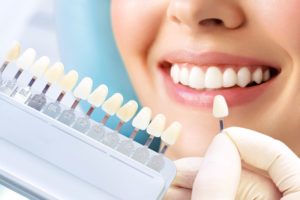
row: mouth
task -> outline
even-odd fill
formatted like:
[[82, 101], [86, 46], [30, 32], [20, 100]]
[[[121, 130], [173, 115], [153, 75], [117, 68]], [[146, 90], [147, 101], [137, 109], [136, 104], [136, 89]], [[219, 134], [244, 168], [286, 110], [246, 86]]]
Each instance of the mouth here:
[[169, 54], [162, 58], [158, 65], [163, 76], [168, 94], [174, 99], [182, 103], [200, 107], [212, 107], [213, 97], [219, 94], [224, 96], [230, 106], [236, 106], [251, 102], [264, 93], [265, 90], [270, 87], [274, 79], [279, 75], [281, 70], [276, 65], [254, 59], [214, 52], [210, 53], [196, 54], [184, 51], [180, 51]]

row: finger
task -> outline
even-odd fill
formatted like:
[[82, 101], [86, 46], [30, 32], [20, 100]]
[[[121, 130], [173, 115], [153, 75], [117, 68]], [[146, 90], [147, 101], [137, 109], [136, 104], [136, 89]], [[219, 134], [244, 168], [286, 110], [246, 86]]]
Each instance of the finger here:
[[[270, 137], [254, 131], [242, 128], [233, 127], [223, 130], [229, 136], [236, 145], [240, 153], [242, 159], [247, 163], [259, 169], [266, 170], [269, 174], [269, 175], [281, 192], [285, 195], [292, 193], [300, 192], [300, 160], [286, 145], [281, 142]], [[298, 198], [300, 199], [300, 195]]]
[[244, 169], [243, 169], [237, 193], [236, 200], [265, 200], [267, 199], [278, 200], [280, 199], [282, 195], [281, 194], [272, 180], [264, 176], [259, 175], [254, 172]]
[[173, 182], [172, 185], [185, 188], [192, 189], [193, 185], [193, 183], [197, 174], [201, 164], [202, 158], [198, 157], [189, 157], [185, 158], [182, 158], [175, 161], [174, 162], [177, 170], [176, 177]]
[[216, 200], [220, 199], [225, 200], [230, 200], [235, 199], [235, 197], [239, 182], [241, 170], [241, 163], [239, 155], [237, 150], [235, 146], [228, 137], [224, 134], [218, 134], [213, 140], [206, 153], [201, 165], [193, 186], [192, 199], [212, 199]]
[[164, 195], [164, 200], [190, 200], [191, 198], [191, 193], [192, 193], [191, 189], [182, 188], [178, 187], [173, 187], [169, 188], [165, 196]]

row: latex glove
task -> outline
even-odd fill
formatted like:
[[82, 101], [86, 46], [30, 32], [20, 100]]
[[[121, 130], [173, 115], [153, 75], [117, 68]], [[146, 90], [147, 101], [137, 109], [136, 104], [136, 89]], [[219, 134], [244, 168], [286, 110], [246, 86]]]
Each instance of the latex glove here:
[[[185, 158], [175, 161], [178, 170], [176, 179], [165, 197], [168, 199], [192, 199], [207, 199], [211, 200], [218, 199], [226, 200], [241, 199], [245, 200], [249, 199], [270, 199], [274, 200], [282, 198], [283, 200], [300, 199], [300, 162], [298, 157], [282, 143], [269, 137], [251, 130], [239, 128], [229, 128], [224, 130], [224, 133], [217, 135], [210, 146], [204, 158]], [[260, 170], [264, 170], [269, 176], [267, 177], [259, 171], [255, 170], [254, 172], [246, 169], [241, 170], [241, 160], [243, 160], [248, 164]]]

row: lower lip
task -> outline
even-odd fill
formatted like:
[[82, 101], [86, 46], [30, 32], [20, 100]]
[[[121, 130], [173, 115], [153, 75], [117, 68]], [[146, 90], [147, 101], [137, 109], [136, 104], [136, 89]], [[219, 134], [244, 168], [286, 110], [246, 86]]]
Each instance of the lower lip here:
[[196, 107], [207, 108], [211, 108], [213, 104], [213, 100], [216, 95], [220, 95], [224, 96], [229, 106], [240, 106], [252, 102], [264, 93], [265, 90], [270, 86], [273, 81], [273, 79], [259, 85], [251, 87], [243, 88], [238, 87], [215, 90], [197, 90], [184, 86], [180, 84], [175, 84], [172, 80], [168, 72], [162, 69], [161, 70], [163, 77], [167, 92], [171, 98], [180, 103]]

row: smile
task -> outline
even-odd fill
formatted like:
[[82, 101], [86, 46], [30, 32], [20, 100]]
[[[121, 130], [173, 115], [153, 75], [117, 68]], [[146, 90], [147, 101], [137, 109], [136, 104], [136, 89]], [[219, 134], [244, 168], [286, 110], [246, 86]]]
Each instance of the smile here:
[[280, 73], [280, 68], [276, 67], [269, 63], [249, 58], [239, 57], [221, 53], [213, 53], [197, 54], [181, 51], [164, 56], [159, 65], [163, 75], [168, 94], [181, 103], [205, 107], [211, 107], [213, 97], [219, 94], [224, 95], [231, 106], [240, 105], [251, 101], [262, 94], [265, 89], [271, 84], [273, 79]]

